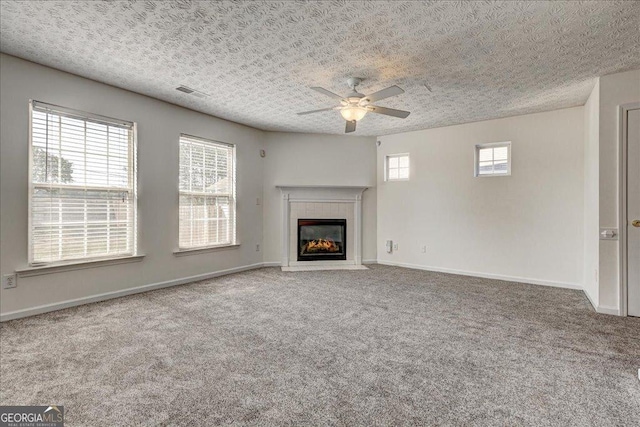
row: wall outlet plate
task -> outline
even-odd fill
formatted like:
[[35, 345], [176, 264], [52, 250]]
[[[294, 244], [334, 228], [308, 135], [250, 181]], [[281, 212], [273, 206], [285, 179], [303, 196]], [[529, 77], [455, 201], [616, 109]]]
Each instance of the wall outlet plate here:
[[7, 289], [16, 288], [17, 286], [17, 276], [15, 273], [13, 274], [2, 275], [2, 287], [3, 289]]

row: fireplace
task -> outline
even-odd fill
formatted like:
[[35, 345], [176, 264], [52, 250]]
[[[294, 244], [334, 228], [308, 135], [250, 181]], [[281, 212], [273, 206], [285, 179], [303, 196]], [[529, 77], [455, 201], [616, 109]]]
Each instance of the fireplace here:
[[298, 252], [297, 261], [303, 261], [336, 260], [346, 260], [346, 219], [298, 219]]

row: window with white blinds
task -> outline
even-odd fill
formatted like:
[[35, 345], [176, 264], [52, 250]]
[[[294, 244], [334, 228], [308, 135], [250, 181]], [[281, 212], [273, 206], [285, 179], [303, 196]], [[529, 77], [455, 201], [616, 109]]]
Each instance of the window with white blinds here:
[[109, 258], [136, 254], [136, 194], [135, 127], [133, 123], [107, 118], [31, 100], [30, 163], [30, 195], [29, 260], [31, 265], [35, 265], [78, 260]]
[[492, 143], [476, 145], [475, 166], [475, 177], [488, 176], [507, 176], [511, 174], [511, 142], [502, 142], [498, 143]]
[[235, 146], [181, 134], [179, 144], [180, 148], [179, 169], [179, 250], [236, 244], [235, 164]]

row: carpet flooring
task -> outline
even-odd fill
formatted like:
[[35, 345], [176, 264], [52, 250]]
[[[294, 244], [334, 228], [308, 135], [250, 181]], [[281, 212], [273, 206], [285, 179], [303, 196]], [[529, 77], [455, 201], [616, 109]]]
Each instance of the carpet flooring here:
[[245, 425], [372, 426], [393, 425], [640, 426], [640, 319], [596, 314], [581, 291], [569, 290], [374, 265], [367, 271], [328, 271], [285, 273], [276, 268], [266, 268], [3, 323], [0, 327], [0, 404], [64, 404], [68, 426], [172, 425], [181, 426]]

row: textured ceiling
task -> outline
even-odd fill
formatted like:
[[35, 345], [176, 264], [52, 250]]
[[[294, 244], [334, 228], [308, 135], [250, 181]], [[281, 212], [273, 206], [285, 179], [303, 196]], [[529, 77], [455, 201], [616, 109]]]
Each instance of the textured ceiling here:
[[[581, 105], [585, 102], [597, 76], [640, 67], [640, 1], [546, 2], [540, 1], [474, 2], [409, 2], [391, 1], [271, 2], [239, 1], [235, 2], [145, 1], [122, 2], [66, 1], [32, 2], [3, 0], [0, 4], [0, 48], [3, 52], [261, 129], [321, 133], [344, 133], [344, 122], [338, 112], [332, 111], [298, 117], [295, 112], [334, 106], [333, 100], [309, 89], [319, 85], [342, 95], [349, 91], [345, 81], [350, 75], [366, 78], [359, 89], [366, 94], [394, 84], [406, 90], [405, 94], [377, 102], [381, 105], [413, 112], [406, 120], [369, 113], [359, 124], [355, 135], [380, 135]], [[174, 90], [182, 84], [211, 95], [203, 100]]]

